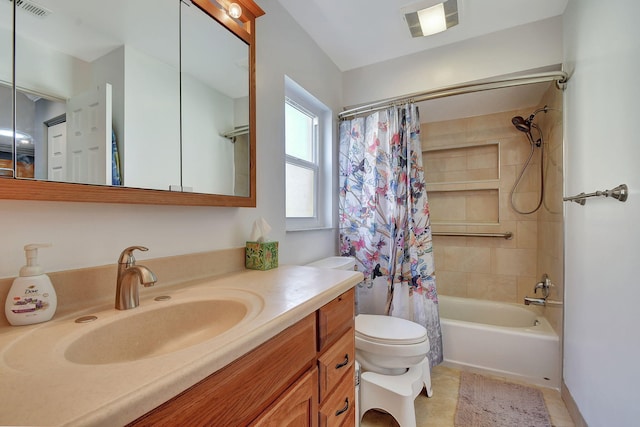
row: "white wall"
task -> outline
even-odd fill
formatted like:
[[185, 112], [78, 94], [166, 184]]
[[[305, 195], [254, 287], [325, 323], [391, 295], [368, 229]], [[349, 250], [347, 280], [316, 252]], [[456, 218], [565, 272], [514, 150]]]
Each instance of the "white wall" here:
[[124, 146], [124, 184], [127, 186], [168, 190], [171, 185], [180, 185], [180, 107], [179, 70], [163, 61], [156, 59], [130, 46], [125, 46], [124, 73], [125, 94], [124, 107], [125, 111], [124, 138], [118, 142], [120, 147]]
[[12, 45], [12, 34], [11, 30], [12, 26], [12, 14], [1, 13], [0, 18], [0, 81], [10, 85], [12, 80], [12, 54], [13, 50]]
[[559, 64], [562, 60], [562, 17], [556, 17], [493, 33], [467, 41], [448, 45], [428, 51], [406, 56], [345, 72], [343, 80], [343, 96], [346, 106], [350, 106], [438, 88], [446, 86]]
[[227, 248], [243, 247], [250, 234], [253, 221], [262, 216], [273, 226], [272, 238], [280, 242], [280, 263], [302, 263], [337, 253], [336, 230], [290, 233], [285, 233], [284, 202], [284, 74], [289, 75], [305, 87], [325, 104], [337, 112], [341, 106], [341, 75], [338, 69], [294, 22], [275, 0], [259, 0], [259, 4], [267, 13], [257, 21], [257, 158], [257, 208], [187, 207], [41, 202], [0, 200], [0, 217], [7, 226], [2, 229], [2, 250], [0, 258], [0, 277], [13, 277], [24, 263], [23, 244], [34, 242], [51, 242], [55, 247], [41, 251], [40, 262], [47, 271], [54, 271], [115, 263], [121, 250], [128, 245], [139, 244], [148, 246], [150, 251], [138, 256], [139, 260], [158, 257]]
[[638, 272], [638, 243], [640, 239], [640, 170], [638, 166], [640, 151], [637, 122], [640, 111], [640, 31], [637, 20], [640, 15], [640, 3], [635, 0], [620, 0], [604, 2], [596, 0], [571, 0], [564, 15], [565, 64], [572, 75], [565, 93], [565, 195], [611, 188], [622, 183], [628, 184], [631, 192], [628, 202], [620, 203], [611, 199], [589, 199], [585, 206], [565, 203], [565, 323], [564, 380], [589, 427], [638, 425], [640, 410], [638, 386], [640, 382], [640, 339], [637, 331], [640, 320], [640, 282]]
[[[282, 8], [276, 0], [257, 0], [259, 4], [267, 13], [257, 21], [257, 105], [258, 187], [258, 206], [277, 215], [265, 218], [271, 225], [274, 220], [276, 235], [282, 242], [285, 227], [284, 166], [284, 74], [290, 77], [337, 114], [343, 107], [340, 71]], [[337, 230], [320, 230], [309, 232], [286, 232], [286, 245], [280, 245], [280, 257], [287, 262], [309, 262], [325, 256], [337, 254]], [[334, 149], [334, 189], [337, 187], [337, 122], [333, 122], [333, 133], [336, 138]], [[337, 192], [334, 190], [334, 201], [337, 207]]]
[[[16, 86], [63, 99], [67, 98], [87, 88], [91, 77], [91, 65], [88, 63], [63, 53], [53, 50], [48, 47], [33, 40], [18, 35], [16, 39], [16, 67]], [[11, 74], [6, 75], [0, 75], [0, 79], [11, 82]], [[6, 33], [0, 33], [0, 37], [7, 37]], [[4, 67], [0, 67], [0, 72], [5, 72]]]
[[191, 188], [196, 192], [220, 194], [233, 194], [234, 188], [234, 167], [233, 145], [232, 141], [219, 135], [225, 132], [232, 130], [234, 126], [234, 104], [233, 99], [221, 93], [194, 77], [186, 73], [182, 73], [182, 85], [181, 89], [182, 97], [182, 159], [183, 163], [182, 174], [183, 185]]

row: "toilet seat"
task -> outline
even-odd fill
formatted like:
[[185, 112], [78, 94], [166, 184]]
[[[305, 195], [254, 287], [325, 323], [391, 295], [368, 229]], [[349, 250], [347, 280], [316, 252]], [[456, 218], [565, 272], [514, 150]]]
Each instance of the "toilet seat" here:
[[355, 320], [356, 338], [374, 343], [390, 345], [409, 345], [418, 344], [428, 340], [427, 331], [423, 326], [411, 321], [395, 317], [379, 315], [359, 314]]

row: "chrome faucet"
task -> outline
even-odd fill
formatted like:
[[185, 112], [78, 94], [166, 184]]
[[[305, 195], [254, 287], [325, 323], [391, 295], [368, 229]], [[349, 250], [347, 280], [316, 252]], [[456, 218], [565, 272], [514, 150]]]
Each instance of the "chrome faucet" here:
[[539, 298], [525, 297], [524, 299], [524, 303], [525, 305], [529, 305], [533, 304], [534, 305], [538, 305], [545, 306], [546, 304], [546, 298]]
[[524, 297], [524, 304], [527, 305], [533, 304], [534, 305], [540, 305], [545, 306], [547, 302], [547, 299], [550, 293], [551, 282], [547, 274], [545, 273], [542, 278], [542, 281], [537, 283], [534, 288], [534, 294], [538, 294], [538, 289], [540, 289], [542, 294], [542, 298]]
[[118, 261], [117, 284], [115, 304], [115, 308], [119, 310], [125, 310], [134, 308], [139, 305], [139, 295], [138, 284], [147, 287], [153, 286], [157, 280], [155, 274], [149, 269], [142, 265], [136, 265], [135, 259], [133, 255], [134, 250], [148, 251], [148, 248], [140, 246], [132, 246], [123, 250]]

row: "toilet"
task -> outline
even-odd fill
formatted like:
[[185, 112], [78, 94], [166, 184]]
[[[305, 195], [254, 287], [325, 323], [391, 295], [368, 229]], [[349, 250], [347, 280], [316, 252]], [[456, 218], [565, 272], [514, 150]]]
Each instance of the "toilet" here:
[[[384, 315], [358, 314], [355, 319], [355, 335], [356, 361], [360, 368], [357, 418], [356, 426], [366, 411], [370, 409], [381, 409], [391, 414], [402, 427], [416, 427], [414, 400], [424, 387], [428, 397], [432, 396], [430, 367], [427, 355], [430, 348], [426, 330], [423, 326], [408, 320]], [[308, 264], [313, 267], [352, 270], [356, 261], [351, 257], [330, 257]]]
[[355, 336], [356, 358], [360, 363], [364, 371], [371, 371], [386, 375], [400, 375], [405, 373], [409, 367], [420, 364], [426, 356], [430, 348], [426, 329], [417, 323], [395, 317], [379, 315], [359, 314], [355, 320]]
[[401, 427], [416, 427], [414, 400], [425, 387], [427, 396], [431, 397], [432, 393], [429, 362], [427, 356], [430, 348], [426, 328], [414, 322], [389, 316], [360, 314], [355, 319], [356, 328], [355, 337], [356, 359], [361, 365], [359, 401], [359, 419], [370, 409], [381, 409], [393, 416]]

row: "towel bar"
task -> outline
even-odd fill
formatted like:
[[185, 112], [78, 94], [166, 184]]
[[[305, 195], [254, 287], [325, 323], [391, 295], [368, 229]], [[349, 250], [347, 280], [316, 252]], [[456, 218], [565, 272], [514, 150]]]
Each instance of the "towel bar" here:
[[622, 184], [610, 190], [596, 191], [592, 193], [584, 194], [586, 193], [581, 193], [575, 196], [568, 197], [564, 197], [562, 201], [572, 201], [584, 206], [586, 202], [586, 198], [593, 197], [613, 197], [621, 202], [625, 202], [628, 197], [628, 188], [626, 184]]

